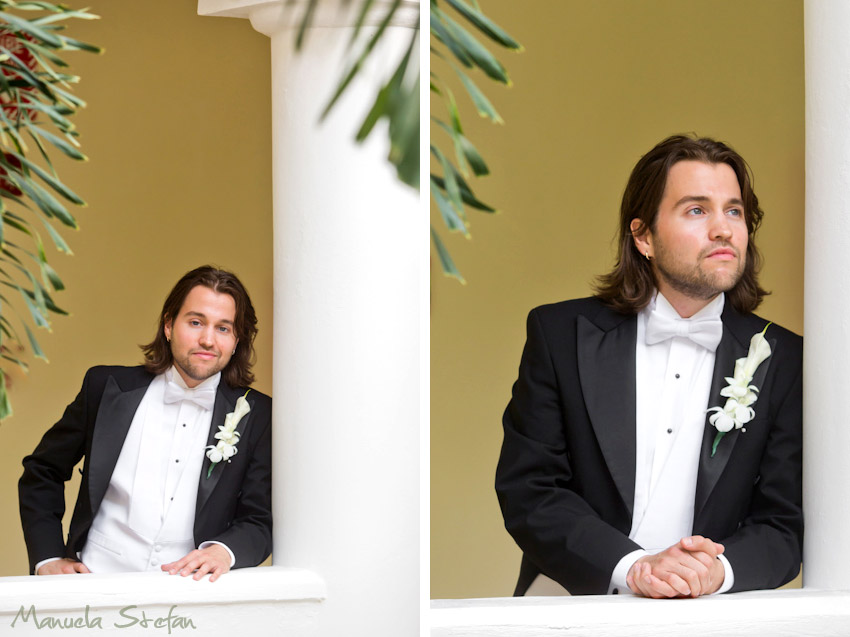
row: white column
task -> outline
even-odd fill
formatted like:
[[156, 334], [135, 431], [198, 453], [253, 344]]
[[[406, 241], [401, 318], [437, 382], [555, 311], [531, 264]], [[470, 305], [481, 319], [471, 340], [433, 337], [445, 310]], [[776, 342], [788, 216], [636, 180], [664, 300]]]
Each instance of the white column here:
[[826, 589], [847, 589], [850, 554], [847, 532], [850, 527], [850, 509], [847, 505], [850, 486], [850, 125], [850, 4], [844, 0], [805, 0], [806, 142], [805, 310], [804, 397], [804, 509], [805, 515], [804, 586]]
[[[381, 47], [323, 125], [317, 119], [341, 76], [353, 13], [340, 14], [337, 0], [321, 2], [303, 52], [295, 53], [294, 40], [305, 2], [229, 0], [200, 0], [199, 14], [249, 17], [255, 29], [271, 37], [274, 234], [274, 563], [312, 569], [327, 582], [327, 598], [320, 612], [318, 634], [325, 636], [355, 635], [389, 637], [417, 634], [419, 623], [419, 263], [427, 254], [427, 242], [415, 192], [399, 183], [386, 159], [389, 147], [382, 127], [364, 147], [352, 140], [379, 87], [391, 75], [412, 34], [410, 19], [418, 14], [418, 2], [407, 2], [398, 20], [409, 24], [389, 27]], [[382, 0], [373, 12], [380, 15], [389, 3]]]

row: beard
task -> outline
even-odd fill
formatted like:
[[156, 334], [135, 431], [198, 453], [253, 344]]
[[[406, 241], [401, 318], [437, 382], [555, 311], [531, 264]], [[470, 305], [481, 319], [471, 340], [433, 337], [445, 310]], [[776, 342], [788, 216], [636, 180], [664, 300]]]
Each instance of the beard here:
[[[671, 254], [660, 244], [656, 244], [655, 266], [658, 276], [662, 279], [672, 288], [678, 292], [694, 299], [709, 300], [722, 292], [727, 292], [737, 285], [744, 273], [746, 255], [742, 258], [738, 250], [727, 244], [713, 245], [700, 253], [696, 263], [692, 265], [684, 263]], [[707, 271], [702, 267], [708, 254], [719, 247], [728, 248], [734, 251], [737, 259], [737, 268], [731, 272], [724, 270]]]
[[227, 363], [222, 364], [222, 357], [219, 355], [212, 366], [206, 367], [192, 363], [189, 356], [179, 356], [173, 352], [173, 363], [185, 373], [185, 375], [194, 380], [201, 382], [211, 377], [223, 369]]

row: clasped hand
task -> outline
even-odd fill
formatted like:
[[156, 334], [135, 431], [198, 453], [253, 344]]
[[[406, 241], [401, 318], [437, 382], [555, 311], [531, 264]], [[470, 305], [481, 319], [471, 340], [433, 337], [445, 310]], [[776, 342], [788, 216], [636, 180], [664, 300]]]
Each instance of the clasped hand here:
[[681, 539], [678, 543], [659, 553], [642, 557], [636, 561], [629, 571], [627, 578], [628, 585], [635, 594], [653, 598], [688, 597], [696, 597], [716, 592], [724, 582], [725, 574], [722, 562], [717, 557], [724, 552], [724, 546], [701, 536], [692, 536]]

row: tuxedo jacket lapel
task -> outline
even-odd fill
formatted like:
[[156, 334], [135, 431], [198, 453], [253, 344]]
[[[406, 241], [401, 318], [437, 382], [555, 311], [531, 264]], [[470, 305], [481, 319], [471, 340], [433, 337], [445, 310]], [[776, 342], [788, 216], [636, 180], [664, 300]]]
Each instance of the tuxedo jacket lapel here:
[[[233, 411], [238, 397], [237, 392], [222, 380], [217, 392], [207, 441], [207, 445], [215, 446], [218, 442], [214, 435], [219, 431], [219, 426], [224, 424], [225, 417], [228, 413]], [[214, 468], [208, 479], [207, 475], [211, 462], [205, 455], [201, 473], [196, 504], [196, 520], [218, 482], [227, 463], [223, 461]], [[250, 411], [237, 425], [236, 430], [241, 434], [250, 415]]]
[[97, 414], [92, 437], [92, 442], [88, 472], [89, 495], [92, 508], [92, 515], [96, 514], [107, 488], [135, 413], [153, 377], [148, 378], [141, 386], [122, 391], [114, 376], [110, 376], [106, 382]]
[[[722, 316], [723, 324], [723, 334], [716, 353], [714, 371], [707, 409], [716, 406], [723, 406], [727, 399], [719, 394], [726, 385], [725, 378], [733, 375], [736, 359], [747, 356], [750, 340], [755, 332], [750, 324], [731, 308], [727, 299]], [[710, 414], [706, 413], [705, 428], [701, 447], [695, 499], [694, 520], [698, 516], [715, 487], [727, 464], [742, 430], [733, 429], [722, 438], [712, 458], [711, 451], [717, 431], [708, 419]], [[757, 369], [751, 383], [757, 387], [762, 388], [772, 358], [768, 357]], [[776, 346], [776, 341], [768, 338], [772, 352]], [[758, 410], [758, 401], [754, 404], [754, 409]]]
[[578, 360], [579, 378], [586, 408], [595, 434], [611, 475], [630, 516], [633, 512], [635, 481], [636, 418], [635, 413], [636, 396], [635, 353], [637, 326], [637, 319], [604, 309], [591, 318], [581, 315], [577, 317]]

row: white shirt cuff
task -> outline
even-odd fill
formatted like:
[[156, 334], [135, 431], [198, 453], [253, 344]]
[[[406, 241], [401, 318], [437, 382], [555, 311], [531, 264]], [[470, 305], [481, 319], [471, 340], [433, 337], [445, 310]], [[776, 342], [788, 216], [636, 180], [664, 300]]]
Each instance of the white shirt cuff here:
[[608, 590], [608, 594], [633, 594], [627, 583], [626, 578], [631, 567], [640, 558], [650, 554], [642, 549], [637, 549], [625, 555], [617, 564], [613, 570]]
[[34, 574], [38, 575], [38, 570], [44, 565], [50, 562], [57, 561], [62, 559], [64, 558], [59, 557], [55, 557], [53, 558], [49, 558], [41, 561], [36, 564], [34, 570]]
[[231, 558], [230, 567], [231, 569], [235, 563], [235, 556], [228, 546], [220, 542], [216, 541], [205, 541], [200, 544], [198, 548], [203, 549], [213, 544], [217, 544], [221, 546], [226, 549]]
[[720, 588], [713, 594], [721, 594], [727, 592], [734, 584], [734, 573], [731, 565], [724, 555], [719, 555], [718, 558], [723, 564], [725, 576], [724, 581]]

